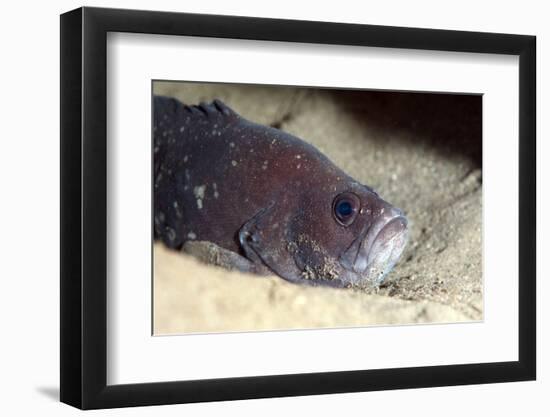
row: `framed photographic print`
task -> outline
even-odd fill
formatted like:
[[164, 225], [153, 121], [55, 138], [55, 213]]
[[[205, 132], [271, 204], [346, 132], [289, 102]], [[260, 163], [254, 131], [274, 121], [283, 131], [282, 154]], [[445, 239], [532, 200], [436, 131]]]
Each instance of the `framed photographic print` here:
[[535, 200], [535, 38], [531, 36], [113, 9], [82, 8], [61, 15], [61, 401], [84, 409], [532, 380], [536, 374], [535, 329]]

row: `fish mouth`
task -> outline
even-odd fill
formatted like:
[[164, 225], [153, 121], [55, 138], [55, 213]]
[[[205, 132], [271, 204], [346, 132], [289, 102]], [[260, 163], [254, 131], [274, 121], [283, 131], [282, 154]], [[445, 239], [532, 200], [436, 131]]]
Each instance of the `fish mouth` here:
[[360, 284], [366, 282], [377, 285], [381, 284], [384, 280], [386, 276], [393, 268], [405, 248], [408, 238], [408, 221], [398, 209], [392, 209], [391, 214], [379, 220], [363, 232], [344, 253], [340, 258], [340, 262], [343, 267], [353, 272], [359, 276], [355, 284]]

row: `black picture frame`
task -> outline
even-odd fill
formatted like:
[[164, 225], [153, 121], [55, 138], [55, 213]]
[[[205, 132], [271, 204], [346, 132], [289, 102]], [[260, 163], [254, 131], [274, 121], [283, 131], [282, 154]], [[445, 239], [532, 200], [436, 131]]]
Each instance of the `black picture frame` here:
[[[288, 20], [148, 11], [93, 8], [84, 7], [61, 15], [61, 306], [60, 310], [61, 330], [61, 401], [82, 409], [105, 408], [351, 392], [534, 380], [536, 376], [536, 39], [532, 36]], [[106, 385], [107, 350], [106, 335], [107, 324], [106, 245], [107, 233], [106, 46], [107, 32], [122, 32], [278, 41], [515, 55], [519, 58], [519, 361], [504, 362], [265, 376], [119, 385]]]

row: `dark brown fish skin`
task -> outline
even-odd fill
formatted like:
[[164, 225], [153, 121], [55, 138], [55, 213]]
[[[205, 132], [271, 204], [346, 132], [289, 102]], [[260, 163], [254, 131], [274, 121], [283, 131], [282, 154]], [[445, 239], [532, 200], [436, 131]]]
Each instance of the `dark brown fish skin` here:
[[[171, 248], [178, 249], [188, 240], [208, 241], [245, 257], [256, 267], [250, 269], [257, 272], [273, 272], [290, 281], [339, 287], [370, 286], [380, 284], [403, 250], [407, 236], [407, 223], [402, 213], [383, 200], [370, 188], [349, 177], [313, 146], [280, 130], [249, 122], [219, 101], [198, 106], [187, 106], [174, 99], [156, 96], [154, 100], [154, 235]], [[350, 194], [358, 201], [356, 218], [347, 228], [335, 220], [333, 203], [338, 196]]]

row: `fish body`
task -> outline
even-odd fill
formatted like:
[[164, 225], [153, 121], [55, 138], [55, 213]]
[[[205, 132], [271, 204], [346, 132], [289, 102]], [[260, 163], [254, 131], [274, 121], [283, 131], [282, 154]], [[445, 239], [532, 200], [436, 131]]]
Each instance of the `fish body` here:
[[392, 268], [402, 252], [407, 240], [407, 221], [402, 212], [380, 198], [375, 191], [351, 178], [312, 145], [283, 131], [251, 122], [243, 118], [219, 100], [197, 106], [189, 106], [171, 98], [155, 96], [153, 129], [154, 177], [154, 235], [171, 248], [179, 249], [188, 242], [208, 241], [244, 259], [252, 272], [273, 273], [293, 282], [340, 287], [379, 285]]

